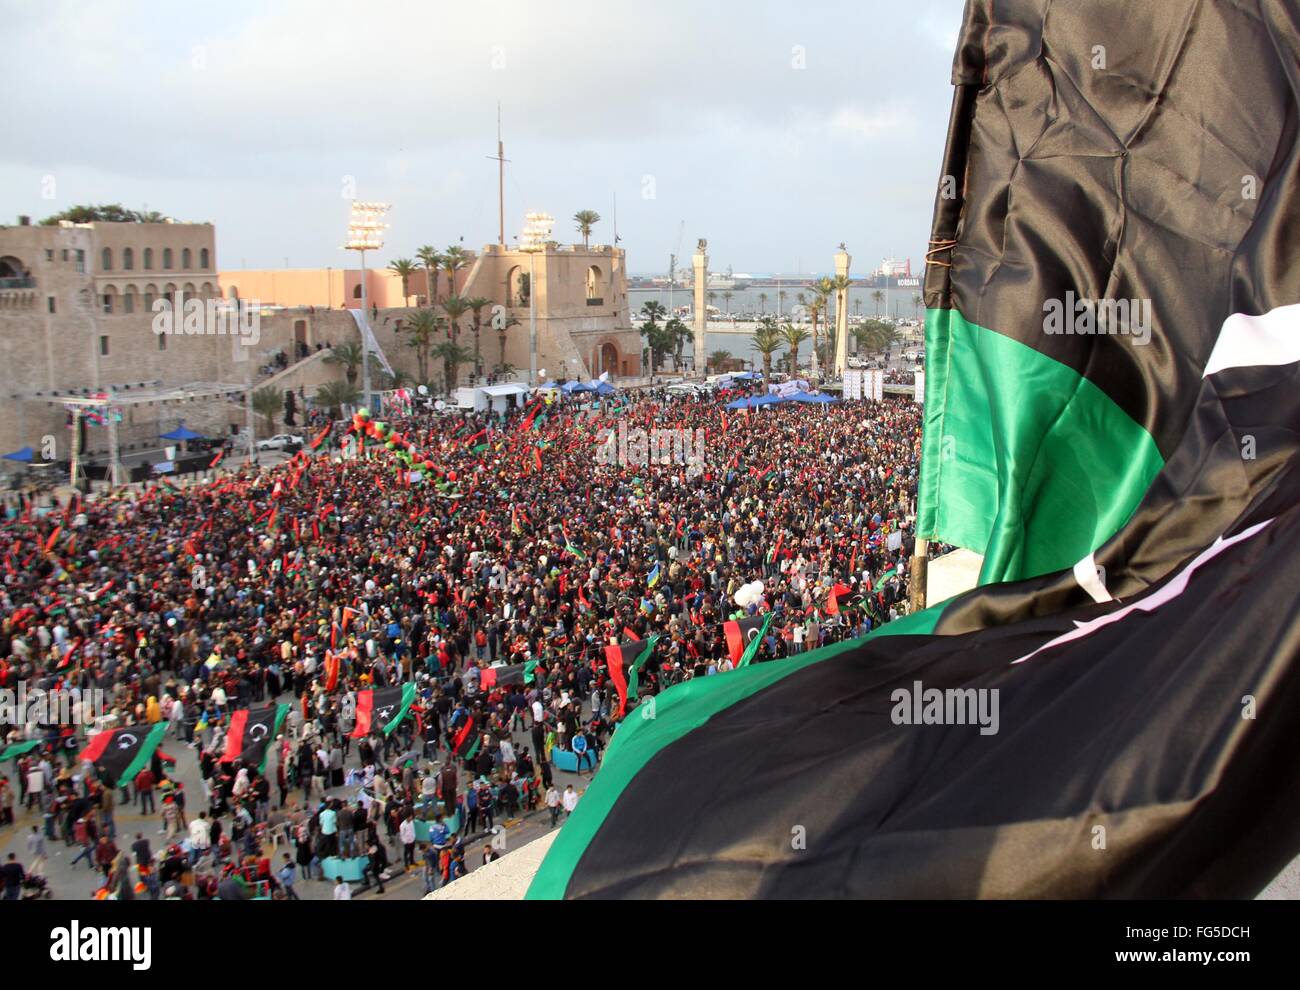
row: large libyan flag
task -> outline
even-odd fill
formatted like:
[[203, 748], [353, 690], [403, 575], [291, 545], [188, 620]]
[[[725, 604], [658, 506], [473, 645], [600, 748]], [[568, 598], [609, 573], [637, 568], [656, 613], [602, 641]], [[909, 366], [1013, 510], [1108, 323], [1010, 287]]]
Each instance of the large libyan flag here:
[[[1300, 580], [1300, 71], [1300, 22], [1286, 4], [1248, 0], [1236, 3], [970, 0], [956, 50], [954, 106], [939, 181], [926, 285], [928, 356], [919, 535], [966, 545], [986, 555], [982, 586], [849, 642], [669, 688], [657, 697], [653, 719], [627, 718], [614, 733], [602, 769], [557, 837], [530, 889], [530, 897], [798, 897], [1093, 898], [1252, 897], [1300, 851]], [[1141, 324], [1107, 323], [1128, 333], [1058, 333], [1067, 299], [1139, 300]]]
[[140, 771], [146, 767], [165, 734], [168, 724], [164, 721], [151, 726], [145, 725], [129, 726], [99, 733], [91, 739], [78, 757], [78, 761], [92, 763], [100, 772], [106, 781], [115, 785], [121, 782], [131, 782]]
[[272, 741], [276, 738], [289, 708], [289, 704], [278, 704], [258, 708], [237, 710], [232, 714], [221, 762], [233, 762], [237, 760], [256, 768], [259, 773], [264, 772]]
[[391, 734], [406, 716], [415, 698], [415, 685], [408, 681], [405, 685], [384, 688], [365, 690], [358, 693], [355, 723], [351, 737], [362, 738], [377, 729], [385, 735]]

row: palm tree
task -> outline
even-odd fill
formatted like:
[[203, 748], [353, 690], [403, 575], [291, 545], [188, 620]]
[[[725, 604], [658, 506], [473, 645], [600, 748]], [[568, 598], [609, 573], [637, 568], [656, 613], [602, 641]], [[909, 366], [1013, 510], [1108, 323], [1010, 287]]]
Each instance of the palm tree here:
[[384, 390], [403, 388], [416, 383], [410, 374], [400, 369], [395, 369], [391, 374], [382, 369], [378, 369], [379, 389]]
[[884, 294], [881, 290], [877, 289], [871, 293], [871, 298], [876, 304], [876, 317], [879, 318], [880, 312], [880, 305], [883, 301], [885, 297]]
[[345, 377], [348, 385], [355, 387], [363, 358], [361, 344], [354, 342], [347, 342], [333, 347], [329, 355], [323, 359], [324, 363], [342, 366], [345, 371]]
[[417, 256], [424, 268], [426, 279], [426, 305], [437, 306], [437, 293], [439, 273], [439, 269], [443, 262], [443, 257], [434, 247], [426, 245], [417, 250]]
[[576, 212], [573, 217], [578, 231], [583, 239], [584, 248], [589, 246], [589, 239], [594, 225], [602, 219], [596, 211], [584, 209]]
[[503, 374], [510, 370], [511, 366], [507, 364], [505, 356], [508, 330], [512, 327], [520, 325], [520, 321], [512, 315], [507, 315], [497, 328], [500, 353], [500, 360], [496, 370]]
[[818, 295], [805, 304], [811, 320], [811, 335], [813, 356], [812, 361], [812, 370], [815, 375], [818, 370], [817, 344], [818, 340], [818, 322], [823, 306], [823, 299]]
[[661, 303], [655, 300], [650, 300], [643, 304], [641, 314], [652, 324], [656, 324], [658, 319], [664, 318], [667, 314], [666, 307]]
[[760, 293], [758, 297], [760, 304], [760, 315], [765, 315], [765, 308], [769, 298], [766, 293]]
[[836, 291], [836, 284], [834, 279], [824, 276], [815, 283], [812, 288], [815, 295], [814, 304], [810, 305], [814, 313], [812, 323], [813, 375], [818, 377], [820, 373], [820, 358], [817, 313], [822, 314], [829, 323], [830, 301], [831, 297]]
[[416, 351], [419, 382], [426, 385], [429, 380], [429, 358], [435, 335], [444, 328], [445, 322], [433, 309], [417, 309], [397, 330], [397, 334], [407, 336], [406, 346], [410, 347]]
[[269, 428], [268, 432], [274, 433], [276, 417], [280, 415], [284, 406], [284, 393], [278, 386], [269, 385], [253, 391], [252, 404], [255, 413], [264, 418]]
[[482, 324], [482, 309], [492, 304], [492, 300], [482, 297], [472, 297], [464, 301], [473, 314], [472, 328], [474, 336], [474, 374], [477, 376], [482, 374], [482, 366], [480, 336]]
[[707, 365], [716, 373], [728, 363], [732, 360], [732, 353], [726, 350], [717, 350], [709, 354]]
[[797, 374], [798, 368], [798, 353], [800, 345], [809, 339], [810, 335], [807, 331], [800, 327], [796, 327], [792, 324], [787, 323], [780, 328], [779, 332], [782, 340], [790, 349], [790, 370], [792, 375]]
[[788, 296], [787, 290], [782, 289], [777, 292], [778, 300], [778, 309], [782, 308]]
[[854, 300], [854, 309], [855, 317], [860, 318], [861, 300], [860, 298]]
[[451, 245], [442, 255], [443, 263], [449, 282], [448, 293], [453, 296], [457, 294], [456, 273], [468, 263], [468, 257], [464, 249], [457, 245]]
[[329, 409], [331, 418], [338, 419], [344, 407], [355, 405], [361, 398], [360, 392], [352, 385], [346, 382], [334, 381], [318, 386], [315, 397], [316, 405]]
[[458, 369], [460, 365], [473, 359], [473, 353], [450, 340], [439, 344], [432, 353], [443, 360], [447, 395], [451, 395], [456, 389]]
[[918, 318], [919, 310], [923, 302], [923, 297], [919, 294], [913, 294], [912, 301], [914, 312], [914, 319]]
[[467, 300], [461, 296], [453, 294], [443, 301], [443, 309], [449, 325], [449, 339], [451, 343], [458, 343], [459, 331], [459, 326], [458, 322], [471, 308]]
[[404, 307], [409, 306], [409, 279], [420, 269], [412, 259], [402, 258], [390, 262], [387, 270], [400, 277], [401, 281]]
[[727, 313], [730, 314], [731, 309], [730, 305], [733, 294], [729, 289], [723, 293], [724, 302], [726, 306]]
[[682, 352], [685, 342], [691, 338], [692, 330], [678, 318], [674, 317], [666, 322], [664, 329], [666, 337], [672, 344], [674, 359], [674, 372], [682, 367]]
[[776, 328], [769, 325], [763, 325], [756, 331], [751, 340], [752, 348], [763, 356], [763, 371], [765, 381], [770, 381], [771, 375], [772, 355], [784, 345], [780, 332]]

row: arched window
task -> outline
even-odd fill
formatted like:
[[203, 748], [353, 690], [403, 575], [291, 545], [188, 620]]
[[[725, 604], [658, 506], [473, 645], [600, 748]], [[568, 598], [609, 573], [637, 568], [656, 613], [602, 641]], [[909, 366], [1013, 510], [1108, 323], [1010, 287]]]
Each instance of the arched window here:
[[354, 299], [360, 299], [362, 286], [358, 283], [359, 284], [355, 286], [352, 294]]
[[135, 311], [137, 293], [134, 286], [128, 286], [123, 290], [122, 301], [122, 308], [124, 313], [129, 314]]
[[134, 253], [132, 248], [128, 247], [128, 248], [123, 249], [123, 270], [134, 270]]
[[144, 290], [143, 297], [143, 306], [146, 311], [151, 311], [155, 300], [157, 297], [157, 287], [153, 284], [147, 284]]
[[238, 287], [233, 285], [229, 287], [227, 294], [229, 300], [236, 301], [239, 299]]
[[181, 269], [187, 271], [191, 270], [192, 262], [192, 250], [186, 247], [182, 252], [182, 262]]
[[598, 266], [593, 265], [588, 268], [586, 283], [586, 289], [587, 305], [592, 306], [603, 304], [604, 288], [603, 273]]
[[176, 285], [174, 283], [166, 283], [163, 295], [173, 307], [175, 303]]
[[163, 250], [163, 267], [165, 270], [169, 270], [173, 268], [173, 251], [170, 247]]
[[114, 311], [114, 305], [116, 293], [112, 286], [106, 287], [102, 295], [102, 312], [106, 315], [112, 315]]
[[529, 274], [520, 266], [513, 266], [507, 274], [507, 298], [509, 306], [524, 306], [529, 304]]
[[204, 300], [212, 299], [213, 295], [213, 285], [209, 282], [204, 282], [201, 288], [201, 295]]
[[200, 268], [206, 271], [209, 267], [210, 257], [208, 248], [202, 248], [200, 251]]
[[112, 271], [112, 252], [110, 248], [106, 247], [101, 250], [101, 269], [104, 271]]
[[143, 266], [144, 270], [153, 270], [154, 264], [154, 254], [152, 248], [145, 248], [143, 254]]

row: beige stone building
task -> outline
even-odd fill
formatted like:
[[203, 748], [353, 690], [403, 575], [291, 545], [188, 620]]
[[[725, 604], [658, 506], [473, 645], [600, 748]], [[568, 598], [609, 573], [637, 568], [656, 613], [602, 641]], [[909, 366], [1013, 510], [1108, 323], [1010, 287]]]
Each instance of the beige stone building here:
[[[343, 377], [343, 369], [325, 361], [331, 346], [361, 340], [350, 310], [359, 305], [360, 270], [220, 272], [212, 224], [167, 223], [98, 223], [37, 226], [21, 221], [0, 231], [0, 453], [54, 439], [57, 459], [66, 459], [71, 445], [66, 399], [105, 392], [138, 398], [178, 387], [273, 386], [310, 398], [320, 384]], [[471, 257], [455, 286], [462, 297], [482, 299], [479, 345], [485, 374], [498, 366], [503, 341], [506, 362], [522, 381], [529, 368], [530, 291], [536, 286], [538, 368], [552, 378], [627, 377], [641, 374], [641, 338], [630, 320], [623, 249], [550, 243], [535, 255], [491, 245]], [[244, 427], [245, 413], [239, 394], [193, 400], [173, 396], [122, 405], [118, 440], [124, 457], [160, 447], [159, 435], [181, 424], [212, 437]], [[220, 335], [159, 335], [153, 332], [154, 301], [184, 299], [239, 301], [259, 315], [260, 333], [255, 343]], [[400, 279], [381, 269], [367, 271], [367, 293], [375, 303], [371, 324], [392, 366], [414, 378], [418, 360], [399, 330], [411, 311], [401, 305]], [[108, 430], [93, 424], [81, 433], [83, 450], [92, 456], [108, 450]], [[460, 344], [473, 351], [472, 313], [460, 320]], [[409, 286], [413, 302], [427, 291], [421, 272]], [[430, 362], [434, 386], [443, 386], [441, 361]], [[469, 384], [472, 367], [460, 368], [458, 384]], [[440, 282], [440, 297], [449, 293], [445, 273]]]

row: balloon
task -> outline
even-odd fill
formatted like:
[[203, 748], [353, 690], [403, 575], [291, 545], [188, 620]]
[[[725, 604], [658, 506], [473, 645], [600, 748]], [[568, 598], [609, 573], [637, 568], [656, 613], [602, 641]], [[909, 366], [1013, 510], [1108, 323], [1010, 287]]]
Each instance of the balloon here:
[[398, 447], [396, 443], [390, 439], [385, 444], [386, 449], [390, 450], [394, 450]]
[[364, 407], [357, 411], [356, 415], [363, 419], [368, 419], [370, 415], [370, 410]]

